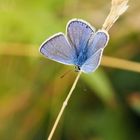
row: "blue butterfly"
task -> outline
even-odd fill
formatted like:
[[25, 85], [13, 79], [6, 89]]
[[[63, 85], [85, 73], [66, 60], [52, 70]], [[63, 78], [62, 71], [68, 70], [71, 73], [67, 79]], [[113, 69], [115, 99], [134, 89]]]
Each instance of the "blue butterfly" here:
[[65, 36], [62, 32], [56, 34], [48, 39], [43, 43], [42, 44], [40, 48], [40, 52], [46, 57], [57, 62], [68, 65], [75, 65], [77, 71], [81, 71], [87, 73], [89, 73], [95, 71], [98, 67], [99, 66], [103, 51], [108, 42], [109, 38], [109, 37], [108, 33], [104, 30], [99, 30], [95, 33], [95, 28], [93, 28], [90, 24], [83, 20], [77, 19], [73, 19], [68, 22], [66, 29], [66, 34]]

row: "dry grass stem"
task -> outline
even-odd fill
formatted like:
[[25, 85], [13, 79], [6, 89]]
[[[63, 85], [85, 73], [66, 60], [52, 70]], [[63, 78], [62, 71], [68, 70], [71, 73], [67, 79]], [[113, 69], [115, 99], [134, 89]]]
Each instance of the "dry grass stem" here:
[[111, 57], [107, 56], [103, 56], [103, 58], [101, 64], [102, 65], [107, 67], [116, 68], [120, 69], [127, 70], [135, 72], [139, 72], [140, 74], [140, 64], [139, 63], [126, 60], [118, 58]]
[[107, 31], [111, 28], [118, 18], [128, 9], [128, 5], [126, 4], [128, 4], [128, 0], [112, 0], [111, 8], [110, 12], [105, 21], [102, 27], [102, 29], [106, 30]]
[[68, 94], [64, 102], [63, 103], [63, 104], [59, 113], [54, 124], [52, 129], [49, 135], [48, 140], [51, 140], [54, 133], [56, 129], [60, 119], [61, 119], [61, 117], [65, 109], [72, 94], [74, 89], [75, 89], [77, 83], [79, 79], [82, 72], [80, 71], [77, 76]]
[[[36, 48], [38, 46], [23, 44], [15, 44], [7, 43], [5, 44], [0, 44], [0, 55], [16, 56], [23, 57], [41, 57], [41, 56]], [[140, 72], [140, 65], [139, 63], [128, 60], [125, 60], [120, 58], [116, 58], [108, 56], [103, 56], [103, 58], [101, 64], [103, 66], [115, 68], [131, 71], [136, 72]]]

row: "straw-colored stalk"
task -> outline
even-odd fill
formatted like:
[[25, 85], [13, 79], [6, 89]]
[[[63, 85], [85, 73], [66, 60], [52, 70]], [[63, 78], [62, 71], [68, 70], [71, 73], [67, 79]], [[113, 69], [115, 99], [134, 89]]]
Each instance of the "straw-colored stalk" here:
[[102, 29], [106, 30], [107, 31], [111, 28], [118, 18], [128, 9], [128, 4], [127, 6], [128, 0], [112, 0], [112, 3], [110, 12], [105, 21], [102, 27]]
[[[112, 0], [112, 3], [110, 12], [105, 21], [102, 27], [102, 29], [106, 30], [107, 31], [108, 31], [119, 17], [121, 15], [127, 10], [128, 6], [127, 7], [128, 0]], [[70, 91], [67, 96], [62, 106], [58, 115], [51, 131], [49, 135], [48, 140], [51, 140], [56, 129], [62, 115], [65, 109], [72, 94], [74, 89], [75, 89], [77, 83], [79, 79], [82, 72], [80, 71], [77, 76], [70, 90]]]

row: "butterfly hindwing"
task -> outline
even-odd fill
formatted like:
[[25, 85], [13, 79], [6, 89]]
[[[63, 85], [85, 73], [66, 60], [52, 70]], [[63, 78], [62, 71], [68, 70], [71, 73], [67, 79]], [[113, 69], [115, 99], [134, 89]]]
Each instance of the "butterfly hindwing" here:
[[58, 33], [60, 34], [57, 34], [53, 36], [47, 40], [41, 45], [40, 50], [41, 53], [48, 58], [55, 61], [68, 65], [72, 65], [73, 63], [73, 61], [75, 57], [75, 51], [71, 46], [67, 40], [63, 33]]
[[87, 50], [88, 48], [87, 57], [88, 57], [92, 56], [94, 53], [100, 49], [104, 49], [108, 42], [109, 38], [109, 37], [108, 33], [104, 30], [100, 30], [96, 32], [95, 35], [91, 36], [89, 42], [88, 46]]
[[100, 63], [101, 58], [103, 50], [104, 49], [99, 49], [98, 51], [85, 61], [86, 62], [82, 65], [81, 70], [82, 71], [86, 73], [94, 72], [98, 67]]

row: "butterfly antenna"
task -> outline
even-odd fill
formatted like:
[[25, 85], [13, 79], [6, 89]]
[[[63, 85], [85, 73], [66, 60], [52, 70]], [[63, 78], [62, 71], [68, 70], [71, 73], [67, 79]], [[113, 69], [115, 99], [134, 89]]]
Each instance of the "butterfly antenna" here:
[[64, 78], [67, 74], [71, 72], [73, 70], [70, 70], [66, 71], [62, 76], [61, 74], [60, 78]]

